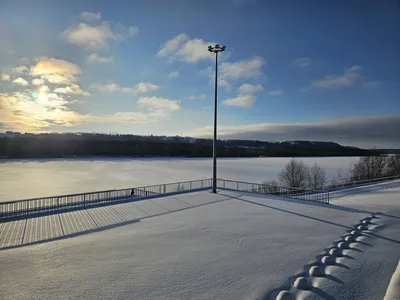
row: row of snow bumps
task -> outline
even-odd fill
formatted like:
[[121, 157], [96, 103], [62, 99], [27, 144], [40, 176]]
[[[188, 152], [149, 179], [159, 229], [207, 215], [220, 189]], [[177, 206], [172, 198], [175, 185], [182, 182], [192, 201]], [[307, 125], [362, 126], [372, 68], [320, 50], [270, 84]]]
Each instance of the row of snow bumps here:
[[331, 266], [337, 264], [336, 258], [343, 256], [343, 250], [351, 250], [351, 243], [358, 242], [360, 237], [367, 237], [366, 233], [369, 231], [374, 224], [371, 220], [378, 218], [379, 212], [376, 212], [360, 220], [358, 224], [354, 225], [351, 231], [336, 242], [329, 249], [321, 258], [318, 258], [318, 262], [312, 265], [305, 270], [307, 275], [296, 277], [290, 290], [281, 290], [277, 295], [275, 299], [278, 300], [296, 300], [296, 292], [300, 290], [311, 290], [313, 287], [310, 279], [317, 277], [322, 278], [327, 275], [324, 271], [324, 266]]

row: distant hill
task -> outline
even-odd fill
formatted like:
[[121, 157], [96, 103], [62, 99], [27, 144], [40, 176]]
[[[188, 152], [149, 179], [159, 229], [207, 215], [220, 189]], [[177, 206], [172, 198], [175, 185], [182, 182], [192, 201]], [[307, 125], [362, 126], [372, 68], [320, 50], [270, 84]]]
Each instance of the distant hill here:
[[377, 151], [383, 154], [400, 154], [400, 149], [374, 149], [374, 151]]
[[[23, 134], [9, 132], [0, 136], [0, 158], [27, 158], [93, 156], [110, 156], [114, 157], [127, 156], [173, 156], [196, 157], [212, 157], [212, 139], [207, 139], [173, 136], [146, 136], [91, 133], [56, 133], [34, 134]], [[300, 140], [272, 142], [253, 140], [231, 140], [217, 140], [218, 157], [257, 157], [261, 156], [272, 157], [315, 156], [354, 156], [379, 155], [380, 151], [363, 149], [355, 147], [343, 146], [335, 142], [305, 141]]]

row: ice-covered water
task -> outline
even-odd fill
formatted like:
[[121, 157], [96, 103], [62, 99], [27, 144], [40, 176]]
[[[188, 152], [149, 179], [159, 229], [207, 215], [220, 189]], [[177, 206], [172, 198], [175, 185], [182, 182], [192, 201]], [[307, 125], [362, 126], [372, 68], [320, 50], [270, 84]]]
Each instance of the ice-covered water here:
[[[88, 158], [86, 159], [49, 159], [35, 160], [31, 159], [17, 160], [0, 160], [0, 201], [6, 201], [29, 198], [112, 189], [135, 187], [155, 184], [207, 178], [212, 178], [212, 159], [186, 158]], [[276, 179], [278, 173], [291, 158], [226, 158], [218, 160], [218, 178], [237, 180], [260, 183], [266, 180]], [[326, 169], [329, 177], [333, 177], [340, 169], [344, 170], [348, 169], [351, 163], [358, 159], [354, 157], [320, 157], [318, 158], [300, 158], [308, 164], [317, 163]]]

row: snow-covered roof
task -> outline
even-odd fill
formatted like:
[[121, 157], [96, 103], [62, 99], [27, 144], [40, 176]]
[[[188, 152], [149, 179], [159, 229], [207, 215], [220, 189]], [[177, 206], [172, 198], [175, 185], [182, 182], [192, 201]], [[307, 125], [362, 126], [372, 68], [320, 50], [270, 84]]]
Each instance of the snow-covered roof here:
[[[325, 295], [338, 299], [382, 299], [397, 262], [400, 249], [400, 211], [398, 203], [399, 187], [339, 198], [329, 205], [300, 201], [292, 201], [258, 195], [221, 191], [217, 195], [206, 192], [191, 193], [96, 208], [0, 224], [0, 250], [2, 294], [5, 299], [63, 299], [67, 296], [72, 299], [274, 299], [279, 291], [286, 289], [293, 295], [305, 299], [326, 299]], [[340, 257], [334, 258], [334, 265], [322, 264], [321, 258], [364, 220], [378, 210], [382, 213], [371, 219], [364, 231], [358, 230], [351, 243], [344, 244]], [[313, 287], [309, 292], [293, 286], [294, 278], [304, 276]], [[307, 273], [312, 264], [320, 266], [326, 275], [322, 277], [310, 277]]]

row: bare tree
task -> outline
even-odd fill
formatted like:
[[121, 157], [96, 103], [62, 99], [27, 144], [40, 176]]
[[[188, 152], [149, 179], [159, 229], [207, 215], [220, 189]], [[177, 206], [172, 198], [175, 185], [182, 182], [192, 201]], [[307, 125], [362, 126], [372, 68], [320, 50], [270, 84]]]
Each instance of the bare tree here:
[[350, 166], [348, 170], [339, 169], [337, 173], [333, 178], [331, 181], [331, 185], [334, 186], [336, 186], [345, 185], [351, 181], [350, 179], [351, 179], [352, 166]]
[[278, 181], [274, 180], [267, 182], [263, 182], [261, 185], [261, 193], [272, 194], [278, 194], [280, 191], [280, 186]]
[[396, 155], [389, 158], [387, 162], [387, 175], [390, 176], [396, 176], [400, 175], [400, 155]]
[[354, 163], [351, 173], [351, 180], [355, 181], [362, 180], [374, 179], [384, 177], [386, 169], [387, 163], [387, 158], [383, 156], [368, 156], [364, 157], [361, 157], [358, 162]]
[[309, 169], [307, 176], [308, 186], [308, 187], [312, 189], [323, 189], [325, 186], [327, 182], [327, 175], [325, 170], [321, 167], [315, 163]]
[[293, 159], [288, 163], [287, 163], [282, 171], [278, 175], [279, 180], [281, 184], [288, 187], [299, 188], [305, 188], [307, 185], [308, 170], [308, 166], [302, 161], [297, 160]]

